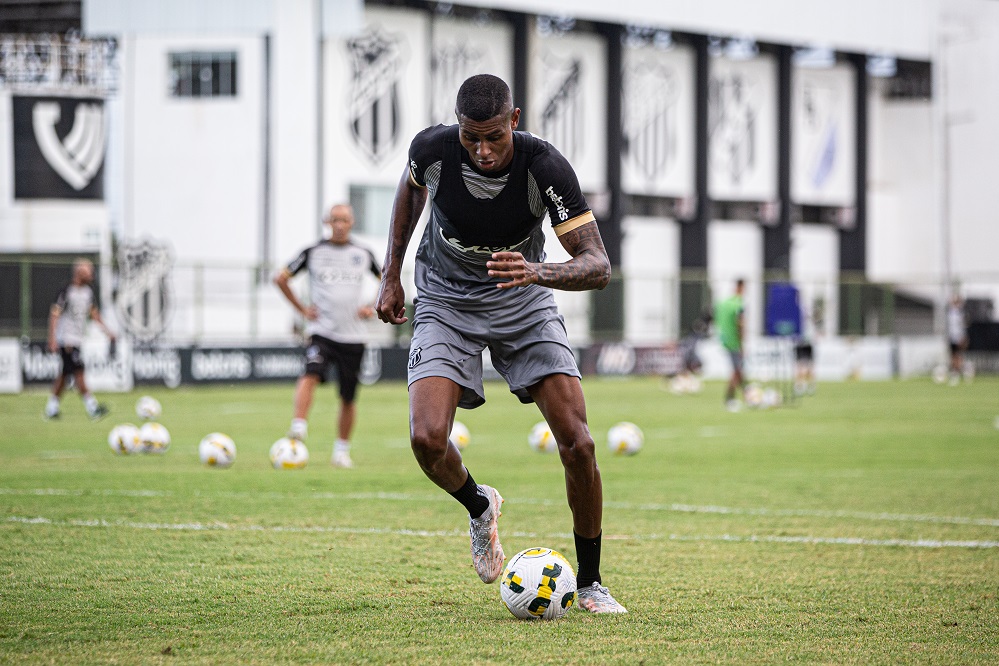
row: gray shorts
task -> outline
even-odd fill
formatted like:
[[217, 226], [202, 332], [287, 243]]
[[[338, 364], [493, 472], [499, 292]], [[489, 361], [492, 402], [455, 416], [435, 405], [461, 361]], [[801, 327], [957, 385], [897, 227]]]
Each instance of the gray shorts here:
[[742, 372], [744, 367], [744, 358], [742, 350], [734, 350], [726, 348], [728, 354], [733, 368], [733, 372]]
[[507, 382], [511, 391], [524, 403], [534, 402], [526, 389], [554, 373], [581, 377], [568, 339], [563, 319], [558, 313], [553, 297], [548, 293], [546, 298], [535, 299], [526, 306], [510, 311], [495, 309], [480, 311], [457, 310], [437, 301], [421, 300], [416, 309], [408, 366], [408, 383], [427, 377], [446, 377], [464, 388], [458, 407], [472, 409], [484, 403], [482, 352], [488, 346], [494, 368]]

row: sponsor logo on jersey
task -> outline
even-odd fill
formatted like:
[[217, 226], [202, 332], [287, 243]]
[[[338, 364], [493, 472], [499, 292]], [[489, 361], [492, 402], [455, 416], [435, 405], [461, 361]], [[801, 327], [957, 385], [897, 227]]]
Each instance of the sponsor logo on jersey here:
[[464, 254], [490, 256], [494, 253], [499, 252], [513, 252], [524, 246], [531, 239], [528, 238], [508, 246], [472, 245], [465, 245], [459, 239], [447, 236], [442, 228], [440, 231], [441, 238], [451, 247]]
[[411, 369], [420, 363], [422, 359], [422, 347], [418, 347], [410, 351], [407, 368]]
[[563, 202], [563, 198], [554, 191], [553, 186], [550, 186], [545, 190], [545, 194], [549, 197], [556, 207], [557, 213], [559, 220], [563, 222], [568, 219], [568, 211]]

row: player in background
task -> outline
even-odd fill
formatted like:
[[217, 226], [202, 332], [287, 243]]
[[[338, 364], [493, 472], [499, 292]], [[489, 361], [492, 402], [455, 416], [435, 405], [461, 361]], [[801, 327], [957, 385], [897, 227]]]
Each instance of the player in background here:
[[[294, 308], [305, 318], [308, 341], [305, 370], [296, 385], [292, 419], [288, 437], [304, 441], [308, 433], [307, 422], [316, 387], [325, 381], [328, 371], [335, 366], [338, 374], [340, 401], [337, 430], [331, 462], [336, 467], [351, 468], [350, 440], [356, 418], [356, 395], [366, 336], [363, 321], [374, 316], [373, 308], [362, 300], [364, 275], [369, 272], [379, 279], [381, 275], [373, 255], [370, 251], [355, 244], [350, 237], [355, 219], [350, 205], [338, 204], [331, 208], [324, 220], [329, 238], [304, 250], [275, 277], [274, 282]], [[290, 279], [304, 269], [308, 272], [311, 304], [304, 303], [290, 287]]]
[[113, 344], [116, 337], [102, 320], [93, 288], [94, 267], [91, 261], [80, 258], [74, 261], [71, 280], [59, 293], [50, 310], [48, 329], [48, 348], [51, 353], [60, 352], [62, 367], [54, 382], [44, 413], [47, 420], [60, 417], [60, 400], [68, 378], [72, 379], [83, 401], [87, 413], [92, 420], [98, 420], [110, 411], [91, 394], [85, 382], [85, 370], [81, 353], [88, 319], [98, 324]]
[[[577, 581], [580, 608], [597, 613], [627, 612], [600, 583], [602, 488], [578, 370], [551, 290], [601, 290], [610, 280], [610, 264], [593, 214], [585, 202], [572, 166], [552, 145], [528, 133], [516, 131], [520, 117], [507, 84], [493, 75], [475, 75], [459, 88], [456, 105], [457, 125], [431, 127], [419, 133], [410, 144], [409, 163], [397, 188], [382, 281], [375, 310], [383, 321], [398, 325], [407, 321], [401, 273], [405, 252], [427, 200], [431, 201], [429, 220], [416, 253], [416, 308], [409, 360], [410, 435], [413, 452], [425, 475], [464, 506], [469, 513], [472, 560], [482, 581], [492, 583], [501, 573], [504, 557], [497, 526], [502, 498], [493, 487], [477, 484], [463, 463], [460, 451], [447, 439], [458, 407], [473, 408], [483, 405], [482, 352], [488, 346], [494, 366], [523, 403], [536, 402], [557, 440], [570, 505], [578, 564]], [[545, 263], [543, 223], [546, 212], [570, 258], [566, 263]]]
[[734, 294], [728, 298], [721, 301], [716, 305], [714, 319], [721, 343], [724, 348], [728, 353], [732, 364], [732, 370], [725, 394], [725, 403], [729, 411], [739, 411], [741, 405], [736, 397], [737, 391], [741, 391], [745, 399], [745, 382], [743, 374], [744, 354], [744, 313], [743, 296], [745, 285], [744, 280], [740, 278], [736, 281]]
[[964, 362], [963, 355], [968, 343], [967, 330], [967, 321], [964, 309], [964, 305], [960, 295], [954, 294], [947, 308], [946, 320], [947, 324], [948, 344], [950, 358], [949, 365], [949, 385], [954, 386], [959, 385], [964, 369]]

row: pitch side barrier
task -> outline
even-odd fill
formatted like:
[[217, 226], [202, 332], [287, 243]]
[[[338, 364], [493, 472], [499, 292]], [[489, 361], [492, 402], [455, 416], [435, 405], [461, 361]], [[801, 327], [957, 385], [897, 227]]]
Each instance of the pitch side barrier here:
[[[83, 356], [89, 385], [98, 392], [129, 391], [135, 386], [166, 386], [252, 382], [294, 381], [304, 369], [304, 348], [295, 345], [235, 346], [134, 347], [125, 341], [113, 348], [100, 336], [83, 344]], [[832, 337], [814, 342], [816, 378], [825, 381], [856, 379], [875, 380], [928, 375], [947, 362], [947, 346], [939, 336], [902, 336]], [[686, 356], [681, 343], [639, 344], [618, 342], [584, 345], [574, 350], [583, 375], [612, 376], [641, 375], [671, 377], [681, 372]], [[19, 392], [25, 387], [51, 384], [60, 368], [59, 355], [50, 353], [43, 342], [35, 341], [25, 344], [14, 338], [0, 339], [0, 392]], [[793, 347], [787, 340], [760, 336], [747, 342], [746, 367], [748, 377], [758, 381], [775, 381], [785, 377], [791, 370]], [[361, 380], [367, 385], [382, 380], [406, 380], [409, 348], [369, 346], [362, 361]], [[701, 376], [706, 379], [726, 379], [730, 370], [729, 359], [715, 338], [698, 342], [696, 352], [701, 364]], [[999, 373], [999, 351], [970, 351], [966, 356], [978, 373]], [[500, 379], [490, 363], [487, 350], [483, 364], [485, 378]]]
[[[88, 384], [96, 391], [126, 391], [137, 385], [160, 385], [172, 388], [182, 385], [245, 382], [291, 381], [300, 376], [305, 366], [304, 348], [296, 346], [243, 346], [133, 347], [125, 343], [111, 347], [103, 339], [83, 344], [83, 358], [87, 371]], [[20, 390], [14, 379], [27, 386], [52, 383], [60, 367], [59, 356], [48, 351], [45, 343], [36, 341], [20, 346], [15, 340], [0, 340], [0, 391]], [[362, 361], [361, 381], [368, 384], [384, 379], [405, 379], [408, 356], [408, 349], [393, 347], [368, 347]], [[19, 378], [14, 370], [19, 365], [21, 370]]]

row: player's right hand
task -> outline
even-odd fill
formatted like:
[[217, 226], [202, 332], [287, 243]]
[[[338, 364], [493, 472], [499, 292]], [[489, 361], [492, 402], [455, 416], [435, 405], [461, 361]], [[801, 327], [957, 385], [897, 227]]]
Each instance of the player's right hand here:
[[383, 278], [375, 305], [375, 311], [379, 319], [384, 322], [396, 325], [403, 324], [409, 320], [405, 315], [405, 295], [400, 280]]

